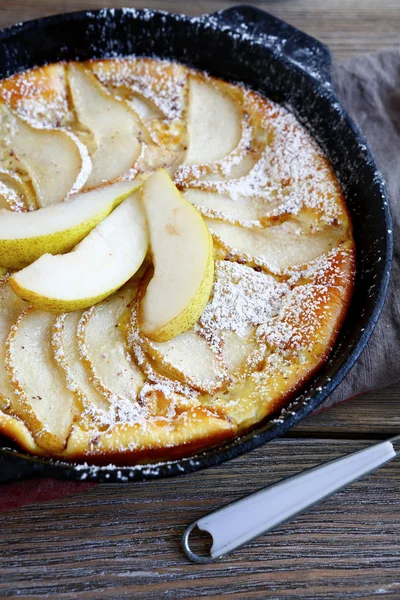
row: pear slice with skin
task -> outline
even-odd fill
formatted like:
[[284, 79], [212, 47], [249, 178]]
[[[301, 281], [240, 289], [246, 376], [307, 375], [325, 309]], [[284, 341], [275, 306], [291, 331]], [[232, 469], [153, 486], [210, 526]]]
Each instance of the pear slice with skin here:
[[221, 88], [204, 78], [192, 75], [189, 79], [188, 122], [189, 145], [184, 165], [200, 165], [213, 162], [221, 159], [230, 153], [239, 145], [242, 133], [242, 115], [237, 103]]
[[31, 263], [46, 253], [56, 254], [70, 251], [78, 243], [103, 219], [119, 204], [142, 185], [142, 180], [138, 179], [130, 182], [119, 182], [76, 195], [67, 201], [31, 212], [25, 213], [17, 213], [6, 210], [0, 210], [0, 265], [15, 269], [22, 268]]
[[116, 398], [135, 403], [138, 393], [144, 382], [144, 376], [131, 359], [126, 337], [126, 325], [129, 318], [129, 305], [135, 300], [138, 286], [137, 280], [132, 280], [112, 296], [88, 310], [82, 316], [78, 328], [77, 337], [81, 359], [88, 370], [90, 380], [96, 389], [106, 400], [111, 401]]
[[149, 228], [150, 242], [154, 268], [154, 274], [148, 285], [140, 305], [139, 323], [142, 333], [154, 341], [165, 342], [190, 329], [201, 315], [209, 299], [213, 283], [214, 267], [212, 239], [201, 216], [195, 208], [182, 197], [165, 170], [160, 169], [146, 181], [142, 189], [142, 195]]
[[142, 264], [147, 252], [148, 244], [148, 234], [140, 194], [136, 193], [127, 198], [69, 253], [56, 255], [44, 254], [36, 261], [10, 278], [10, 285], [19, 296], [41, 309], [54, 312], [75, 311], [94, 305], [110, 295], [132, 277]]
[[5, 105], [1, 105], [0, 116], [0, 133], [6, 144], [15, 155], [29, 175], [36, 193], [38, 206], [43, 207], [63, 201], [68, 194], [77, 193], [83, 186], [91, 172], [91, 162], [86, 148], [72, 133], [56, 129], [42, 129], [34, 128], [11, 112]]
[[94, 187], [106, 182], [115, 180], [133, 166], [141, 153], [141, 140], [146, 137], [146, 132], [143, 124], [140, 119], [126, 103], [113, 97], [94, 75], [81, 66], [71, 63], [68, 68], [68, 81], [75, 110], [81, 124], [93, 134], [95, 143], [95, 150], [91, 153], [92, 171], [86, 183], [86, 188]]
[[51, 451], [61, 451], [65, 445], [77, 412], [74, 394], [66, 387], [62, 373], [54, 358], [51, 343], [51, 332], [55, 317], [49, 313], [32, 308], [27, 308], [18, 318], [16, 324], [12, 327], [6, 342], [6, 367], [12, 386], [19, 401], [12, 406], [14, 414], [25, 422], [39, 445]]

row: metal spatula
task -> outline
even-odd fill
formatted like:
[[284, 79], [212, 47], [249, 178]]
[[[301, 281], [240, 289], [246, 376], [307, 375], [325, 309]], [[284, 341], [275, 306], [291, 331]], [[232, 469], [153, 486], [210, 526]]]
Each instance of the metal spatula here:
[[[183, 550], [191, 561], [199, 563], [213, 562], [218, 560], [257, 537], [322, 501], [353, 482], [370, 473], [396, 457], [400, 452], [400, 435], [391, 439], [293, 476], [227, 505], [197, 520], [186, 529], [182, 541]], [[189, 535], [195, 527], [211, 534], [213, 541], [209, 556], [200, 556], [192, 551], [189, 545]]]

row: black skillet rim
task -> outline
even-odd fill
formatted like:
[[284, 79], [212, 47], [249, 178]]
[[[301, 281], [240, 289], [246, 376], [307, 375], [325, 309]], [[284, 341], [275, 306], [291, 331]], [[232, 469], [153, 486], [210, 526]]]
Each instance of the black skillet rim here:
[[[189, 473], [217, 465], [250, 451], [282, 435], [317, 408], [340, 383], [353, 366], [364, 349], [374, 329], [384, 304], [390, 279], [393, 250], [392, 222], [388, 198], [381, 171], [377, 166], [360, 130], [339, 104], [338, 110], [357, 141], [358, 149], [362, 151], [365, 161], [374, 172], [380, 193], [386, 227], [385, 249], [383, 260], [382, 277], [378, 284], [379, 290], [375, 299], [375, 304], [367, 325], [348, 356], [340, 365], [331, 380], [328, 376], [322, 386], [316, 387], [308, 382], [305, 392], [299, 394], [284, 412], [286, 417], [281, 422], [269, 420], [248, 433], [219, 447], [210, 449], [191, 457], [156, 464], [140, 465], [129, 467], [110, 466], [100, 467], [85, 464], [79, 465], [30, 456], [11, 448], [0, 448], [0, 467], [3, 472], [0, 481], [25, 477], [40, 476], [64, 479], [106, 482], [123, 482], [174, 476]], [[55, 23], [107, 13], [110, 9], [102, 9], [98, 11], [82, 11], [42, 18], [13, 26], [0, 32], [0, 43], [17, 32], [48, 23]], [[280, 56], [279, 61], [286, 62], [289, 69], [301, 71], [302, 75], [308, 77], [320, 95], [326, 96], [329, 101], [337, 104], [337, 99], [327, 77], [323, 72], [310, 74], [304, 66], [299, 65], [285, 57]], [[317, 65], [317, 67], [330, 66], [330, 53], [328, 48], [313, 38], [258, 9], [251, 8], [272, 21], [277, 28], [286, 28], [290, 33], [312, 41], [324, 55], [328, 65]], [[225, 15], [234, 13], [245, 13], [250, 7], [244, 5], [196, 18], [200, 24], [214, 17], [224, 26]], [[145, 9], [133, 11], [137, 17], [165, 14], [166, 18], [178, 20], [183, 23], [194, 18]], [[114, 14], [122, 9], [111, 9]]]

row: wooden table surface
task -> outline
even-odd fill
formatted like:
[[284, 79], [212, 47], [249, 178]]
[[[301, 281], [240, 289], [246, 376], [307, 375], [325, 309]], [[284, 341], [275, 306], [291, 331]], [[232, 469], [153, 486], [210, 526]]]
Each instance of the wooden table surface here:
[[[213, 598], [361, 598], [381, 595], [400, 598], [400, 472], [397, 463], [392, 463], [271, 534], [263, 536], [220, 563], [202, 566], [191, 564], [180, 551], [180, 536], [188, 524], [205, 513], [248, 492], [326, 460], [363, 447], [375, 440], [400, 433], [400, 415], [398, 409], [399, 386], [357, 398], [307, 419], [288, 436], [222, 466], [178, 479], [128, 485], [100, 485], [89, 491], [63, 500], [26, 507], [0, 515], [0, 597], [26, 598], [101, 599]], [[254, 3], [326, 42], [338, 60], [362, 53], [400, 45], [400, 0], [272, 0]], [[192, 14], [200, 14], [231, 6], [233, 2], [210, 0], [165, 1], [93, 0], [0, 0], [0, 27], [40, 16], [79, 9], [131, 5]]]

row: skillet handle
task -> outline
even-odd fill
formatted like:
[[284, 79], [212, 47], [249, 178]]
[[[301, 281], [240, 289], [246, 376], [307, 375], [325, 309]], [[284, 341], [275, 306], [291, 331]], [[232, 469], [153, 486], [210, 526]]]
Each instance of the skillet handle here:
[[325, 44], [265, 11], [248, 5], [239, 5], [215, 13], [209, 16], [227, 26], [237, 34], [241, 32], [250, 36], [260, 44], [271, 49], [275, 54], [285, 58], [296, 66], [300, 68], [311, 77], [327, 87], [332, 86], [332, 57], [330, 49]]

